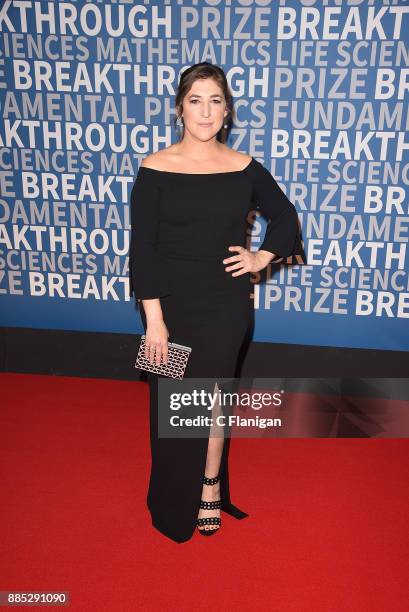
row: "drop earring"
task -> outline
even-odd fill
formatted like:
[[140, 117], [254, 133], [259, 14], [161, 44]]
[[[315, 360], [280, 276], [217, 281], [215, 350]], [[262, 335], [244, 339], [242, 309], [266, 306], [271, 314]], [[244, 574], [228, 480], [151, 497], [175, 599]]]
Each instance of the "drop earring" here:
[[181, 116], [179, 116], [176, 121], [176, 127], [179, 133], [179, 135], [182, 133], [184, 125], [183, 121]]

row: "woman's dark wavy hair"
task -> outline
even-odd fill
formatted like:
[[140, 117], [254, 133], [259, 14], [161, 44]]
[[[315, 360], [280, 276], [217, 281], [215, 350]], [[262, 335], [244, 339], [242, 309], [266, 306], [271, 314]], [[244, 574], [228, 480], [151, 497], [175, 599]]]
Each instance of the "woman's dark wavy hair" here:
[[[221, 88], [226, 102], [226, 107], [228, 114], [224, 120], [223, 125], [217, 134], [216, 138], [221, 142], [226, 142], [229, 130], [233, 122], [234, 114], [233, 97], [229, 88], [226, 76], [222, 68], [208, 62], [202, 62], [193, 65], [186, 69], [181, 75], [175, 99], [175, 104], [176, 114], [174, 120], [175, 129], [177, 126], [177, 120], [181, 117], [184, 99], [186, 95], [190, 90], [194, 82], [199, 79], [213, 78]], [[180, 140], [184, 137], [184, 124]], [[228, 128], [223, 128], [225, 123]]]

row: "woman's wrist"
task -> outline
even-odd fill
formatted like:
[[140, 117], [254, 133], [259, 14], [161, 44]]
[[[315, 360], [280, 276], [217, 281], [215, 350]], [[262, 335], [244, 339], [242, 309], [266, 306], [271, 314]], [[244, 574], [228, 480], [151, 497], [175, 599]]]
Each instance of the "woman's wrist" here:
[[262, 259], [263, 262], [266, 267], [270, 262], [271, 262], [275, 255], [269, 251], [267, 251], [263, 249], [259, 249], [257, 252]]
[[163, 322], [163, 315], [161, 307], [159, 298], [143, 300], [143, 305], [146, 317], [147, 324]]

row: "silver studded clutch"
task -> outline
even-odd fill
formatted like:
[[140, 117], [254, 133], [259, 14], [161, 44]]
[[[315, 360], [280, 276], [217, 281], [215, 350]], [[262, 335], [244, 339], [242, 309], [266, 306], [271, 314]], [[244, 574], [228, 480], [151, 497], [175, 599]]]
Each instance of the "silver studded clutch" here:
[[145, 356], [145, 345], [146, 335], [142, 334], [140, 344], [135, 363], [135, 368], [159, 374], [172, 378], [183, 379], [188, 360], [192, 350], [191, 347], [186, 346], [172, 342], [168, 342], [168, 357], [167, 364], [156, 365], [156, 363], [151, 363]]

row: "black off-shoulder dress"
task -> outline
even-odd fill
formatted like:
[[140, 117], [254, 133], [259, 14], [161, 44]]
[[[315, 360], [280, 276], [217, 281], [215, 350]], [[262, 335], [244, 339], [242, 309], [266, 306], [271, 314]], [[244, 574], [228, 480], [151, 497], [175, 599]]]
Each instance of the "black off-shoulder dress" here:
[[[258, 209], [269, 220], [264, 240], [259, 248], [284, 257], [299, 254], [305, 262], [296, 210], [267, 169], [253, 157], [244, 170], [206, 174], [163, 171], [140, 167], [131, 192], [131, 235], [129, 255], [130, 290], [138, 301], [143, 324], [146, 332], [146, 318], [141, 299], [159, 298], [165, 323], [169, 332], [168, 340], [193, 347], [184, 377], [234, 378], [239, 351], [253, 318], [250, 273], [234, 277], [225, 268], [224, 259], [238, 253], [227, 248], [236, 245], [246, 246], [247, 220], [249, 211]], [[152, 462], [147, 501], [154, 527], [176, 542], [186, 542], [193, 535], [199, 510], [207, 454], [208, 438], [166, 438], [158, 436], [158, 375], [149, 373], [148, 378], [150, 389], [150, 433]], [[225, 438], [220, 469], [222, 510], [239, 519], [249, 516], [230, 501], [227, 457], [230, 439]]]

